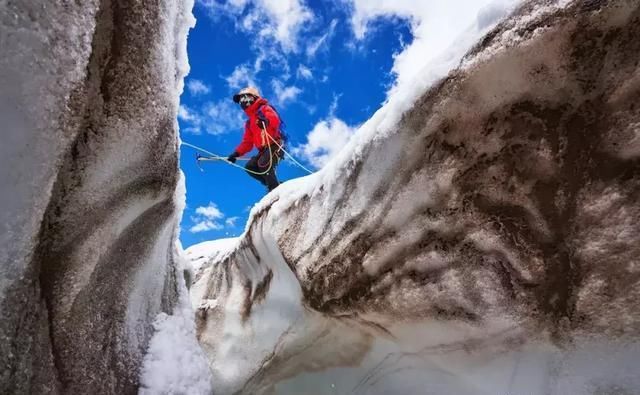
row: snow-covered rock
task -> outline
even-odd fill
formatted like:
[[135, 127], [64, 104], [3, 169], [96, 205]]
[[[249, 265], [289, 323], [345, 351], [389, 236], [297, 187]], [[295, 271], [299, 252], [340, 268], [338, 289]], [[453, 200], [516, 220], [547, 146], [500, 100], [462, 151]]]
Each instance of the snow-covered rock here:
[[170, 312], [175, 304], [181, 273], [176, 265], [174, 246], [183, 196], [175, 191], [180, 182], [176, 115], [183, 77], [189, 69], [186, 60], [186, 33], [193, 24], [192, 1], [164, 0], [152, 3], [87, 0], [82, 2], [56, 1], [0, 1], [0, 118], [2, 122], [2, 142], [0, 146], [0, 307], [0, 394], [50, 393], [132, 393], [137, 391], [141, 362], [153, 331], [153, 321], [160, 312]]
[[638, 393], [640, 389], [640, 105], [640, 3], [636, 0], [540, 2], [526, 4], [487, 34], [463, 59], [460, 67], [424, 92], [425, 81], [416, 81], [416, 91], [398, 93], [360, 129], [351, 144], [318, 174], [283, 184], [255, 207], [245, 232], [235, 247], [210, 259], [193, 288], [198, 340], [207, 354], [216, 393], [366, 394], [504, 394], [508, 393], [553, 394]]

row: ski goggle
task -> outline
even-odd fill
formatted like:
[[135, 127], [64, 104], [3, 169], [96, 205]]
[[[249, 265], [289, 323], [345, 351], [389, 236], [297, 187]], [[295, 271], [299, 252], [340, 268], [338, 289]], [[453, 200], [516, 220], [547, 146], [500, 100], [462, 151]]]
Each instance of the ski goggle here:
[[244, 94], [242, 95], [241, 95], [238, 101], [238, 102], [243, 109], [245, 109], [255, 102], [255, 100], [256, 100], [254, 96], [249, 94]]

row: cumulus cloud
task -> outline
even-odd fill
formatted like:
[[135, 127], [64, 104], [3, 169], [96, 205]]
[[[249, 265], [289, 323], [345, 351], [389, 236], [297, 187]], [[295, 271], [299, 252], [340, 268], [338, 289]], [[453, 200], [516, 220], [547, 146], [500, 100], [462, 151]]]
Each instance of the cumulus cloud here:
[[210, 88], [203, 82], [199, 80], [195, 79], [191, 79], [187, 81], [187, 88], [189, 92], [192, 96], [195, 96], [202, 95], [210, 93]]
[[262, 41], [273, 41], [279, 44], [283, 50], [288, 52], [297, 50], [298, 46], [299, 33], [303, 27], [314, 19], [314, 14], [302, 0], [231, 0], [227, 1], [209, 0], [198, 0], [200, 4], [208, 9], [211, 16], [215, 18], [225, 15], [236, 21], [236, 27], [252, 35]]
[[331, 115], [329, 119], [318, 122], [307, 136], [307, 143], [297, 147], [293, 148], [293, 153], [302, 157], [318, 169], [322, 167], [342, 149], [350, 140], [355, 132], [356, 128], [348, 125], [343, 121]]
[[392, 70], [396, 77], [395, 83], [388, 93], [390, 95], [415, 81], [416, 75], [424, 70], [426, 66], [437, 58], [442, 56], [461, 34], [470, 29], [477, 30], [485, 29], [507, 13], [508, 8], [519, 2], [519, 0], [436, 0], [426, 1], [404, 0], [348, 0], [352, 5], [351, 25], [356, 39], [361, 40], [366, 36], [370, 29], [371, 23], [378, 18], [399, 18], [406, 19], [409, 23], [414, 40], [394, 56], [394, 62]]
[[214, 220], [216, 219], [220, 219], [224, 217], [224, 215], [214, 203], [210, 202], [208, 206], [203, 206], [196, 208], [196, 214], [206, 218]]
[[217, 221], [225, 217], [224, 215], [214, 203], [210, 202], [208, 206], [197, 207], [195, 211], [196, 215], [191, 218], [194, 224], [189, 230], [192, 233], [196, 233], [214, 230], [220, 230], [225, 227]]
[[195, 214], [191, 219], [193, 224], [189, 230], [192, 233], [197, 233], [215, 230], [222, 230], [226, 227], [234, 227], [239, 219], [239, 217], [230, 217], [225, 219], [225, 214], [219, 209], [215, 203], [211, 202], [206, 206], [196, 207]]
[[295, 86], [285, 86], [281, 81], [273, 79], [271, 85], [273, 90], [276, 96], [275, 103], [282, 107], [283, 107], [288, 103], [296, 99], [300, 93], [302, 93], [301, 89]]
[[314, 16], [312, 12], [299, 0], [259, 0], [257, 3], [262, 5], [263, 8], [275, 23], [271, 24], [270, 29], [266, 30], [262, 29], [261, 34], [273, 35], [277, 41], [282, 44], [284, 49], [295, 49], [298, 37], [297, 36], [302, 26], [312, 20]]

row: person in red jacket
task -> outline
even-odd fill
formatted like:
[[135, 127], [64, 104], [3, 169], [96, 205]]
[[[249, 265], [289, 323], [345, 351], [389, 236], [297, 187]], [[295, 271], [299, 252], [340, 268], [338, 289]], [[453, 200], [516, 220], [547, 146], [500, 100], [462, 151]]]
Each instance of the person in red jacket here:
[[248, 119], [245, 124], [244, 134], [241, 142], [227, 159], [234, 164], [237, 158], [251, 151], [254, 147], [258, 149], [258, 154], [252, 157], [245, 166], [248, 174], [267, 187], [268, 191], [275, 189], [279, 184], [276, 173], [276, 166], [280, 158], [280, 147], [282, 143], [280, 128], [281, 121], [276, 111], [269, 104], [267, 100], [261, 97], [258, 90], [253, 87], [246, 87], [232, 97], [234, 102], [238, 103], [247, 115]]

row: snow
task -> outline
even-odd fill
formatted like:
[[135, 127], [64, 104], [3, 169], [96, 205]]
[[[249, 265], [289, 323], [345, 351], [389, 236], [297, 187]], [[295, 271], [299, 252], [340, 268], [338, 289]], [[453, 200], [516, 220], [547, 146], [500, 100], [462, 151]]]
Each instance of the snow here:
[[[321, 232], [329, 220], [334, 221], [334, 227], [338, 228], [343, 224], [326, 214], [337, 203], [327, 199], [343, 194], [335, 188], [340, 188], [341, 182], [351, 171], [356, 163], [360, 162], [368, 148], [378, 141], [386, 140], [384, 150], [379, 161], [372, 161], [376, 167], [363, 172], [368, 175], [358, 185], [365, 191], [369, 191], [389, 177], [383, 167], [385, 163], [390, 163], [403, 153], [394, 149], [394, 144], [390, 141], [392, 134], [399, 132], [396, 126], [406, 112], [413, 107], [416, 100], [435, 83], [443, 78], [453, 69], [458, 67], [462, 70], [469, 69], [524, 41], [533, 39], [535, 35], [525, 36], [515, 33], [532, 20], [567, 6], [567, 2], [536, 5], [532, 12], [521, 18], [508, 19], [509, 24], [501, 36], [495, 39], [491, 46], [468, 58], [463, 57], [480, 38], [496, 26], [500, 21], [518, 2], [506, 2], [498, 1], [480, 10], [474, 24], [461, 33], [451, 46], [447, 48], [417, 74], [410, 83], [397, 85], [382, 107], [366, 122], [357, 129], [354, 135], [339, 153], [333, 157], [322, 169], [312, 175], [288, 181], [264, 198], [253, 207], [246, 225], [245, 234], [250, 228], [256, 214], [268, 207], [272, 216], [276, 218], [305, 197], [326, 196], [321, 206], [312, 206], [305, 231], [309, 236], [306, 240], [315, 240], [314, 233]], [[351, 214], [343, 219], [346, 221], [366, 210], [367, 203], [364, 198], [365, 194], [354, 193], [349, 202]], [[427, 193], [435, 202], [443, 192], [438, 185], [442, 185], [446, 189], [447, 178], [454, 175], [455, 170], [445, 171], [440, 170], [439, 177], [445, 178], [434, 183], [425, 183], [434, 187]], [[402, 214], [399, 212], [386, 220], [402, 223]]]
[[[180, 276], [179, 287], [179, 299], [172, 315], [160, 313], [154, 322], [155, 333], [151, 340], [144, 360], [140, 378], [141, 387], [139, 393], [143, 395], [170, 394], [182, 394], [207, 395], [212, 393], [211, 375], [203, 352], [196, 339], [195, 324], [193, 319], [194, 313], [190, 303], [188, 291], [185, 285], [184, 277]], [[178, 272], [182, 272], [184, 264], [178, 266]]]
[[[65, 101], [70, 95], [73, 88], [83, 79], [91, 48], [91, 36], [95, 22], [92, 17], [97, 11], [97, 5], [88, 2], [82, 11], [78, 8], [68, 9], [61, 5], [52, 6], [44, 10], [35, 5], [15, 7], [3, 1], [0, 25], [0, 46], [2, 53], [0, 64], [0, 116], [3, 125], [2, 142], [0, 146], [0, 185], [4, 185], [0, 193], [0, 302], [4, 299], [6, 289], [11, 284], [22, 277], [30, 260], [41, 219], [47, 207], [54, 181], [64, 153], [74, 136], [62, 130], [59, 116], [65, 112]], [[25, 18], [21, 8], [29, 8], [31, 19]], [[64, 73], [58, 73], [58, 69], [64, 69]], [[50, 39], [57, 35], [57, 40]]]
[[[262, 303], [253, 305], [248, 320], [243, 314], [245, 294], [241, 288], [234, 287], [224, 304], [227, 308], [224, 321], [215, 329], [209, 328], [205, 337], [216, 336], [229, 340], [222, 343], [222, 347], [215, 351], [219, 358], [227, 363], [212, 366], [215, 381], [215, 389], [223, 393], [234, 393], [242, 388], [239, 387], [253, 371], [242, 369], [243, 366], [259, 366], [267, 355], [281, 342], [283, 333], [290, 331], [299, 322], [304, 322], [305, 310], [300, 304], [301, 296], [301, 289], [292, 272], [286, 268], [279, 250], [273, 247], [273, 241], [268, 239], [268, 235], [264, 235], [265, 240], [257, 240], [257, 250], [261, 257], [272, 262], [269, 268], [273, 273], [269, 292]], [[249, 266], [242, 272], [254, 274], [252, 276], [256, 280], [265, 274], [264, 268], [249, 260]], [[248, 331], [253, 335], [247, 337], [240, 337], [236, 334]], [[275, 310], [270, 306], [278, 306]]]
[[190, 262], [192, 270], [196, 273], [201, 270], [206, 263], [210, 262], [223, 260], [225, 256], [231, 253], [239, 244], [240, 239], [236, 237], [237, 238], [228, 238], [209, 241], [193, 245], [185, 250], [185, 256]]
[[[433, 56], [434, 60], [430, 62], [411, 78], [410, 82], [398, 84], [380, 109], [366, 122], [357, 129], [354, 135], [337, 155], [332, 155], [332, 159], [318, 172], [309, 176], [287, 182], [253, 208], [252, 213], [258, 213], [266, 206], [277, 200], [277, 206], [288, 207], [306, 195], [312, 196], [322, 187], [329, 188], [348, 172], [352, 165], [360, 160], [366, 147], [373, 142], [384, 139], [397, 130], [396, 126], [406, 111], [411, 109], [417, 98], [456, 67], [468, 68], [473, 66], [474, 62], [493, 56], [499, 51], [517, 43], [516, 35], [505, 37], [492, 47], [473, 57], [462, 62], [464, 56], [480, 38], [492, 29], [519, 1], [507, 2], [497, 1], [480, 10], [473, 25], [464, 30], [453, 43], [439, 54]], [[539, 7], [534, 16], [525, 18], [528, 21], [544, 13], [550, 13], [557, 9], [558, 5]], [[507, 32], [511, 32], [524, 23], [517, 22]], [[370, 172], [380, 178], [385, 176], [379, 172]], [[271, 210], [279, 210], [274, 206]], [[252, 222], [251, 215], [248, 224]]]
[[[188, 67], [186, 45], [187, 33], [194, 24], [192, 0], [167, 0], [136, 6], [88, 0], [81, 2], [0, 2], [0, 117], [3, 122], [3, 141], [0, 145], [0, 274], [0, 302], [3, 319], [0, 323], [0, 393], [54, 392], [87, 393], [130, 393], [136, 389], [140, 365], [153, 331], [152, 321], [161, 312], [171, 312], [178, 296], [180, 269], [173, 247], [184, 202], [184, 186], [178, 172], [177, 114], [179, 98]], [[178, 307], [175, 318], [161, 315], [155, 326], [161, 332], [192, 332], [191, 345], [197, 347], [192, 328], [175, 320], [189, 315]], [[189, 306], [185, 290], [181, 296], [182, 306]], [[149, 358], [161, 359], [155, 352]]]
[[[179, 300], [173, 314], [159, 313], [154, 322], [154, 335], [150, 342], [143, 364], [140, 378], [141, 382], [140, 395], [169, 394], [210, 394], [212, 390], [211, 374], [203, 351], [196, 339], [194, 312], [184, 278], [180, 275], [179, 288]], [[177, 272], [182, 273], [189, 271], [196, 275], [191, 277], [196, 279], [200, 272], [207, 269], [207, 264], [215, 260], [219, 260], [234, 250], [238, 246], [239, 238], [230, 238], [206, 242], [194, 245], [183, 251], [179, 244], [175, 247], [178, 251], [176, 255], [181, 257]], [[176, 198], [184, 197], [179, 187]], [[192, 295], [199, 291], [192, 289]]]
[[410, 23], [413, 40], [402, 48], [400, 52], [394, 55], [392, 71], [396, 76], [396, 80], [388, 93], [389, 98], [412, 89], [415, 83], [428, 74], [430, 69], [440, 60], [447, 58], [455, 62], [458, 56], [455, 52], [460, 45], [460, 39], [456, 40], [460, 34], [468, 28], [473, 32], [483, 30], [508, 14], [520, 0], [437, 0], [425, 1], [399, 0], [394, 1], [374, 0], [352, 0], [355, 9], [351, 20], [354, 33], [358, 39], [363, 39], [370, 21], [383, 16], [406, 18]]
[[[490, 211], [476, 217], [462, 208], [463, 189], [455, 183], [461, 172], [480, 162], [466, 162], [440, 147], [428, 150], [422, 145], [444, 120], [460, 121], [450, 144], [477, 139], [477, 124], [464, 121], [497, 112], [510, 100], [529, 98], [561, 102], [552, 88], [555, 76], [541, 84], [522, 73], [538, 63], [562, 70], [566, 40], [573, 30], [553, 25], [529, 30], [525, 27], [550, 15], [567, 17], [557, 10], [570, 3], [540, 2], [522, 16], [509, 19], [484, 47], [463, 58], [478, 39], [496, 24], [503, 8], [484, 9], [474, 25], [465, 31], [448, 50], [421, 71], [411, 84], [399, 84], [384, 106], [359, 128], [345, 148], [321, 170], [309, 176], [284, 183], [254, 206], [244, 233], [233, 245], [208, 246], [208, 256], [192, 289], [192, 302], [197, 311], [199, 339], [212, 370], [214, 390], [221, 393], [333, 394], [338, 393], [455, 393], [466, 394], [527, 393], [596, 393], [640, 388], [639, 343], [633, 337], [635, 321], [633, 295], [614, 303], [623, 312], [618, 329], [632, 335], [630, 339], [602, 336], [597, 326], [589, 335], [571, 331], [566, 316], [553, 327], [536, 309], [532, 284], [543, 288], [549, 280], [543, 276], [550, 265], [513, 232], [500, 233], [493, 228], [503, 226]], [[635, 230], [628, 189], [586, 193], [593, 198], [579, 198], [577, 215], [585, 217], [586, 230], [574, 236], [579, 254], [596, 255], [633, 245]], [[497, 192], [496, 202], [524, 209], [529, 217], [530, 234], [548, 244], [553, 230], [545, 220], [539, 207], [515, 192], [506, 199]], [[593, 297], [605, 288], [595, 275], [578, 294], [581, 310], [604, 305], [610, 296]], [[504, 147], [504, 137], [488, 137], [463, 155], [495, 154]], [[453, 90], [425, 95], [424, 103], [415, 101], [457, 65], [460, 70], [444, 87]], [[555, 175], [550, 149], [537, 154], [549, 160], [531, 170], [536, 174]], [[508, 181], [499, 165], [491, 166], [482, 175]], [[557, 340], [548, 332], [556, 331], [571, 340]], [[597, 313], [588, 318], [607, 328]], [[482, 192], [491, 194], [497, 186], [491, 185]], [[425, 150], [436, 158], [425, 161]], [[532, 187], [524, 181], [526, 194]]]
[[[178, 299], [172, 315], [160, 312], [153, 322], [154, 334], [149, 343], [142, 365], [140, 376], [140, 394], [150, 395], [159, 394], [208, 394], [212, 393], [211, 375], [203, 352], [196, 339], [194, 316], [184, 276], [185, 271], [191, 271], [191, 262], [187, 261], [188, 254], [183, 251], [181, 246], [177, 240], [174, 253], [177, 277]], [[174, 108], [179, 112], [179, 98], [184, 88], [184, 79], [190, 69], [187, 53], [187, 36], [190, 29], [195, 26], [195, 19], [192, 13], [195, 0], [185, 0], [178, 2], [172, 2], [166, 11], [166, 19], [175, 23], [167, 23], [161, 37], [165, 44], [160, 46], [165, 50], [160, 59], [170, 60], [164, 65], [166, 74], [174, 76], [176, 85], [172, 95]], [[180, 218], [186, 205], [186, 192], [184, 175], [180, 170], [179, 178], [173, 199], [178, 217], [171, 232], [174, 239], [180, 235]], [[155, 273], [142, 273], [146, 281]], [[175, 73], [172, 67], [175, 58]], [[159, 256], [156, 261], [163, 262]], [[177, 120], [174, 127], [178, 128]], [[169, 43], [176, 43], [174, 47]]]

